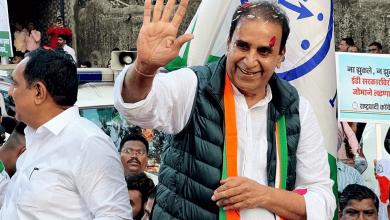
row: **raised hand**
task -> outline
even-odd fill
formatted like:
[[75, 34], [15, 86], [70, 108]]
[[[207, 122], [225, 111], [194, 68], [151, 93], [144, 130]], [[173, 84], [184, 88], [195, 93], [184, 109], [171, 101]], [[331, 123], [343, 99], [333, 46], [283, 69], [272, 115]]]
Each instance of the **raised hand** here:
[[151, 0], [146, 0], [145, 2], [143, 24], [138, 37], [137, 44], [137, 50], [138, 52], [135, 64], [138, 70], [146, 74], [152, 74], [160, 67], [164, 66], [177, 57], [182, 45], [193, 38], [193, 34], [186, 34], [176, 38], [179, 26], [184, 16], [189, 0], [181, 0], [180, 4], [171, 22], [170, 18], [174, 8], [175, 0], [169, 0], [166, 5], [163, 11], [163, 0], [158, 0], [154, 8], [153, 15], [153, 19], [151, 16], [151, 9], [152, 7]]

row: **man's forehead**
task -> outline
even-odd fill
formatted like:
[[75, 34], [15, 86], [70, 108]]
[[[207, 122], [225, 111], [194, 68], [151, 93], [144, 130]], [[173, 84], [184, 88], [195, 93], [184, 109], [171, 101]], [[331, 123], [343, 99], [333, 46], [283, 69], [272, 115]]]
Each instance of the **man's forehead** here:
[[126, 141], [123, 147], [123, 149], [130, 148], [143, 148], [145, 149], [146, 147], [143, 142], [142, 142], [138, 140], [128, 140], [130, 141]]
[[375, 204], [373, 200], [374, 199], [367, 199], [369, 198], [361, 200], [354, 199], [350, 199], [347, 204], [347, 207], [345, 208], [351, 208], [361, 210], [367, 210], [376, 209]]

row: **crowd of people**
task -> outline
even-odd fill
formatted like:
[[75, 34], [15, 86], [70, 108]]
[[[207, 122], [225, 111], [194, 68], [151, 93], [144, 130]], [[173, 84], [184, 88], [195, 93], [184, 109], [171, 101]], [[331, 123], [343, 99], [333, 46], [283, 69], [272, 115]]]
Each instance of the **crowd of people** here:
[[[14, 55], [11, 59], [11, 64], [19, 64], [23, 58], [27, 57], [31, 51], [41, 47], [41, 36], [41, 32], [35, 29], [33, 22], [28, 22], [26, 28], [24, 26], [25, 23], [21, 21], [17, 21], [15, 24], [16, 30], [14, 34]], [[72, 30], [64, 25], [64, 20], [63, 16], [58, 16], [55, 24], [49, 27], [46, 33], [50, 37], [50, 41], [49, 45], [42, 45], [46, 49], [52, 49], [61, 48], [72, 56], [73, 60], [77, 63], [77, 59], [76, 57], [75, 50], [67, 44], [73, 36]], [[91, 62], [87, 60], [81, 61], [81, 68], [91, 68], [92, 66]]]
[[[193, 38], [192, 34], [176, 36], [189, 0], [182, 0], [174, 13], [175, 0], [169, 0], [163, 8], [164, 0], [157, 0], [152, 14], [152, 0], [145, 0], [144, 22], [137, 40], [138, 58], [120, 73], [115, 83], [114, 104], [124, 119], [141, 127], [161, 130], [169, 134], [161, 157], [162, 161], [157, 180], [145, 171], [148, 163], [149, 145], [144, 136], [134, 133], [124, 136], [117, 150], [110, 138], [93, 123], [81, 117], [75, 104], [78, 90], [77, 61], [74, 50], [68, 44], [73, 32], [64, 25], [64, 20], [61, 15], [46, 33], [51, 36], [49, 46], [40, 48], [41, 34], [30, 21], [25, 29], [22, 22], [17, 22], [14, 43], [16, 49], [12, 62], [18, 64], [12, 75], [13, 84], [8, 92], [15, 102], [15, 117], [1, 120], [0, 141], [4, 132], [10, 135], [0, 148], [0, 220], [15, 219], [209, 219], [277, 219], [332, 219], [338, 203], [340, 219], [381, 219], [380, 210], [390, 208], [380, 205], [378, 194], [364, 185], [361, 175], [367, 168], [362, 142], [365, 123], [340, 122], [338, 126], [339, 136], [337, 170], [339, 201], [333, 195], [327, 152], [324, 147], [324, 139], [310, 103], [291, 85], [277, 76], [274, 71], [281, 66], [290, 30], [287, 15], [278, 5], [267, 1], [246, 3], [238, 7], [232, 17], [226, 53], [219, 61], [207, 65], [180, 69], [167, 74], [159, 74], [157, 70], [176, 58], [182, 45]], [[360, 52], [352, 38], [343, 38], [339, 46], [340, 52]], [[382, 53], [381, 43], [373, 42], [370, 46], [369, 53]], [[89, 68], [93, 65], [88, 61], [82, 61], [81, 68]]]

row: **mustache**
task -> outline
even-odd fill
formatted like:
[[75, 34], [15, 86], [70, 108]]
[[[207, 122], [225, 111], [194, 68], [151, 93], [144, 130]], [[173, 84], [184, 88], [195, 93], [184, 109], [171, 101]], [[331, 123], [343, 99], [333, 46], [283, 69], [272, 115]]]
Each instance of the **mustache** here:
[[134, 157], [130, 159], [126, 162], [128, 163], [137, 162], [135, 163], [141, 164], [141, 162], [136, 158]]

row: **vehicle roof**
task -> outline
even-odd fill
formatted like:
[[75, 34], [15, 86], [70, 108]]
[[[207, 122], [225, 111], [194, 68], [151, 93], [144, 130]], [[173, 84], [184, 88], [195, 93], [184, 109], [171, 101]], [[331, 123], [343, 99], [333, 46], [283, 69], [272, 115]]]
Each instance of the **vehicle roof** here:
[[113, 101], [114, 93], [114, 83], [110, 82], [104, 82], [100, 83], [86, 83], [82, 85], [79, 86], [78, 92], [78, 96], [76, 104], [78, 107], [83, 108], [102, 106], [113, 106], [114, 100]]

